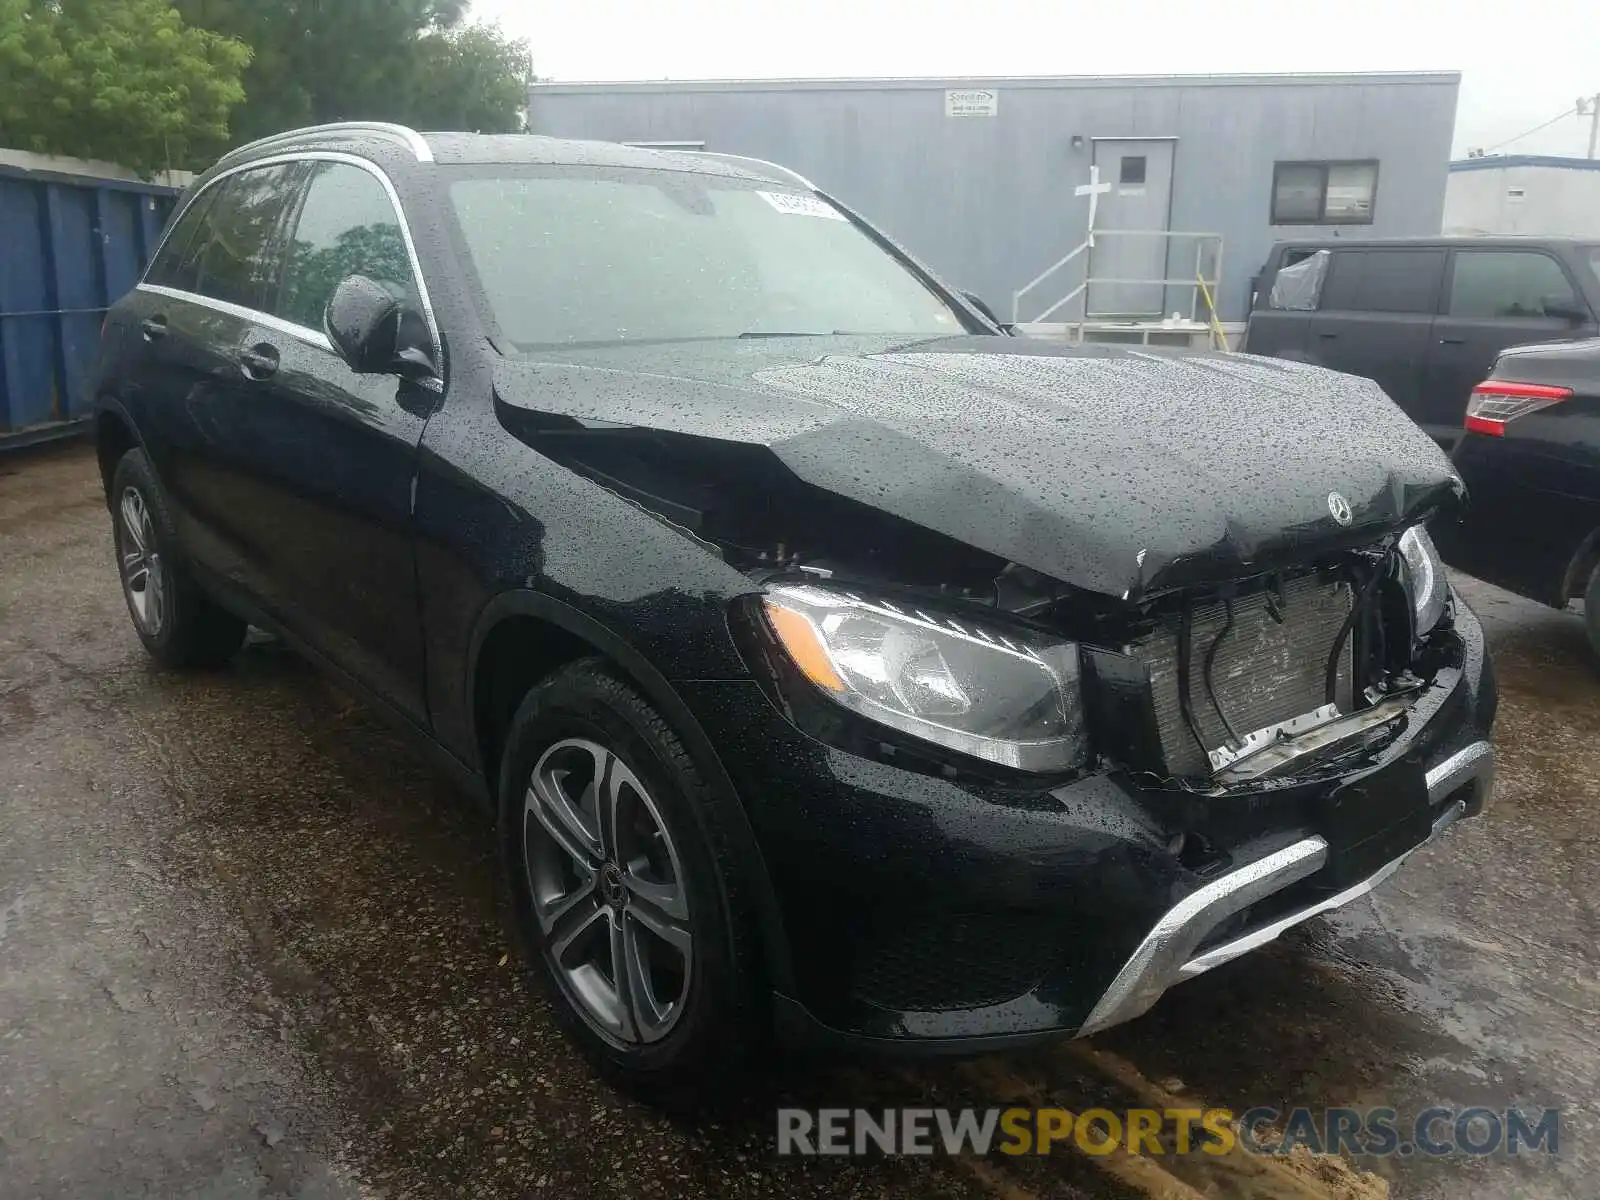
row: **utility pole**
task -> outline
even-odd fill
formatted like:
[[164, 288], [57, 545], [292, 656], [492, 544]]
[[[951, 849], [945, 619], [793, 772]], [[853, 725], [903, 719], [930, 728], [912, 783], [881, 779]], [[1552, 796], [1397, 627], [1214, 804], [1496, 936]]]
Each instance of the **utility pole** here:
[[1579, 97], [1575, 107], [1578, 115], [1590, 117], [1590, 132], [1587, 157], [1592, 160], [1596, 158], [1597, 144], [1600, 144], [1600, 92], [1594, 95]]

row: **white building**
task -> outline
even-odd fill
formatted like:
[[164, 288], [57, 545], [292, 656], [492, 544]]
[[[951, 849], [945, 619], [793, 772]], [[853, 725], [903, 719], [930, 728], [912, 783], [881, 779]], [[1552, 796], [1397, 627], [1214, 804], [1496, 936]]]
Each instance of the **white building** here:
[[1600, 237], [1600, 160], [1528, 155], [1506, 155], [1471, 158], [1450, 163], [1442, 230], [1445, 235], [1519, 235]]
[[[1454, 71], [1310, 75], [759, 80], [536, 83], [529, 90], [528, 126], [532, 132], [752, 156], [789, 166], [881, 227], [956, 286], [980, 294], [1004, 315], [1026, 322], [1193, 314], [1202, 310], [1196, 276], [1208, 279], [1222, 322], [1245, 320], [1252, 277], [1277, 239], [1314, 236], [1431, 237], [1439, 229], [1460, 77]], [[1087, 241], [1092, 211], [1096, 239]]]

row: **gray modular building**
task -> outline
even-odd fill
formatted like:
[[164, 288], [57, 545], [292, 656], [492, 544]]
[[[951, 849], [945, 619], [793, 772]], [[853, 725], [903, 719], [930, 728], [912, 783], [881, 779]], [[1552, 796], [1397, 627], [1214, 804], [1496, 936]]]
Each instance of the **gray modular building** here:
[[[1020, 319], [1148, 318], [1192, 309], [1196, 272], [1214, 281], [1222, 320], [1243, 320], [1252, 278], [1274, 239], [1346, 232], [1353, 236], [1430, 235], [1440, 230], [1459, 82], [1457, 72], [1305, 75], [541, 83], [530, 88], [529, 129], [540, 134], [682, 147], [753, 156], [788, 166], [879, 225], [950, 281], [1009, 313], [1015, 293], [1066, 255], [1074, 256], [1015, 303]], [[1096, 237], [1086, 246], [1092, 199]]]

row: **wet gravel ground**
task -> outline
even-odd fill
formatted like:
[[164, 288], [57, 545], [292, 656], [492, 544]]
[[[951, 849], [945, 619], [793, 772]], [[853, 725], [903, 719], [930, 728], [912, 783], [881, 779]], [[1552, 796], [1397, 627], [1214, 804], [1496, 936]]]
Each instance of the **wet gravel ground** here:
[[[153, 669], [139, 649], [120, 599], [92, 454], [80, 446], [0, 459], [0, 1197], [687, 1197], [1369, 1197], [1594, 1197], [1600, 1164], [1595, 1085], [1600, 1078], [1600, 839], [1600, 675], [1589, 664], [1581, 623], [1467, 579], [1457, 582], [1488, 625], [1502, 682], [1501, 777], [1494, 809], [1418, 855], [1372, 897], [1171, 993], [1145, 1019], [1086, 1042], [951, 1065], [789, 1062], [736, 1105], [668, 1116], [622, 1098], [598, 1081], [555, 1031], [545, 1000], [525, 986], [508, 936], [486, 828], [408, 747], [294, 657], [269, 642], [253, 643], [228, 671], [185, 678]], [[1433, 1105], [1562, 1108], [1560, 1157], [1270, 1161], [1246, 1156], [1140, 1159], [1059, 1150], [1047, 1159], [778, 1160], [772, 1153], [774, 1106], [1013, 1103], [1089, 1106], [1390, 1106], [1407, 1115]]]

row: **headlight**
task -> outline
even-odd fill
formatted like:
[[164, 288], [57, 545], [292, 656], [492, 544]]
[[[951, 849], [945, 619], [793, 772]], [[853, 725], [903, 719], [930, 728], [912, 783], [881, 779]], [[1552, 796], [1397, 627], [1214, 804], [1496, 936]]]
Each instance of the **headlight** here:
[[1398, 544], [1403, 563], [1403, 582], [1412, 605], [1418, 636], [1426, 634], [1436, 626], [1444, 613], [1448, 590], [1442, 561], [1425, 527], [1418, 525], [1406, 530]]
[[763, 597], [766, 617], [788, 657], [809, 680], [839, 704], [877, 722], [969, 755], [1028, 771], [1064, 770], [1082, 762], [1087, 755], [1076, 643], [994, 629], [915, 608], [808, 585], [775, 587]]

